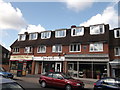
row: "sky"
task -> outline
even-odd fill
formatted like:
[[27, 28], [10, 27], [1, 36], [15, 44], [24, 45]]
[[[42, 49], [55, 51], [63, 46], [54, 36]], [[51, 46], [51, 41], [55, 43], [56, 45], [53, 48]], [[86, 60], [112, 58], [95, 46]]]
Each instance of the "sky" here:
[[39, 32], [47, 30], [53, 30], [65, 28], [69, 28], [73, 25], [80, 26], [86, 26], [104, 23], [110, 25], [110, 29], [116, 28], [120, 26], [119, 25], [118, 23], [120, 15], [119, 8], [119, 0], [108, 0], [107, 2], [103, 0], [84, 0], [84, 3], [83, 0], [55, 0], [45, 0], [43, 3], [43, 0], [22, 0], [24, 1], [18, 0], [0, 0], [0, 44], [7, 48], [9, 51], [10, 49], [10, 45], [18, 38], [18, 34], [21, 34], [25, 32], [25, 31], [32, 32]]

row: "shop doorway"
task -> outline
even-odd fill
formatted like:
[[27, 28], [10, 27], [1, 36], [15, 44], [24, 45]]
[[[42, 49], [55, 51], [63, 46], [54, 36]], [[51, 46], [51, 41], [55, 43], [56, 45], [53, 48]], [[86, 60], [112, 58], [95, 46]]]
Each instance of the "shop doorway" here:
[[61, 72], [61, 63], [56, 63], [55, 66], [55, 72]]

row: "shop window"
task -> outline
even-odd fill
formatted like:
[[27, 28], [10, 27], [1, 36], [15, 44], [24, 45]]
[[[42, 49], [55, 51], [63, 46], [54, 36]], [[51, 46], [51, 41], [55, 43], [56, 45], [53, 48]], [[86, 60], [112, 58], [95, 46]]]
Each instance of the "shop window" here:
[[104, 34], [105, 30], [104, 29], [104, 25], [96, 25], [94, 26], [90, 26], [90, 33], [91, 35], [100, 34]]
[[46, 51], [46, 46], [42, 46], [44, 45], [38, 47], [38, 51], [36, 52], [41, 53], [45, 53]]
[[19, 53], [19, 47], [15, 47], [14, 49], [13, 47], [13, 53]]
[[29, 40], [36, 40], [38, 36], [38, 33], [30, 33], [29, 36]]
[[57, 53], [62, 52], [62, 45], [54, 45], [52, 48], [52, 52], [56, 52]]
[[57, 38], [61, 37], [65, 37], [66, 35], [66, 30], [56, 30], [55, 33], [55, 37]]
[[24, 41], [26, 39], [26, 35], [24, 34], [19, 34], [18, 37], [18, 41]]
[[120, 29], [118, 30], [114, 30], [114, 37], [116, 38], [120, 38]]
[[51, 31], [49, 32], [42, 32], [41, 35], [41, 39], [47, 39], [51, 37]]
[[11, 70], [17, 70], [18, 65], [18, 61], [11, 61]]
[[102, 52], [103, 50], [103, 43], [91, 43], [90, 46], [90, 52]]
[[81, 44], [71, 44], [69, 48], [70, 48], [70, 52], [80, 52], [81, 50]]
[[120, 56], [120, 47], [116, 47], [114, 48], [115, 56]]
[[25, 47], [25, 48], [24, 52], [27, 53], [32, 53], [32, 47]]
[[84, 27], [75, 27], [77, 28], [72, 28], [71, 31], [71, 36], [83, 36], [84, 34]]

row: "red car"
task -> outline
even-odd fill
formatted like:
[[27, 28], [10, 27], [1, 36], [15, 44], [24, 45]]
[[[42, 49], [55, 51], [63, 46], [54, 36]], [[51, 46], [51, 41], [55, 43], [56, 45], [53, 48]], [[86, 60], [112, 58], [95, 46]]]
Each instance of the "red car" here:
[[61, 88], [65, 88], [65, 90], [70, 90], [79, 88], [83, 89], [84, 87], [84, 83], [82, 81], [75, 79], [74, 79], [68, 75], [60, 72], [50, 72], [48, 73], [47, 73], [43, 75], [40, 76], [39, 82], [41, 86], [41, 87], [45, 88], [47, 86], [52, 86]]

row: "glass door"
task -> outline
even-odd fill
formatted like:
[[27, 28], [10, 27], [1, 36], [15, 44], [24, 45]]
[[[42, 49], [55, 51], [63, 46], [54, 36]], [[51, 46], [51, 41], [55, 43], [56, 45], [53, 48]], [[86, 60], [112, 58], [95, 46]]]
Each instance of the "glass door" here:
[[56, 63], [55, 66], [55, 72], [61, 72], [61, 63]]

